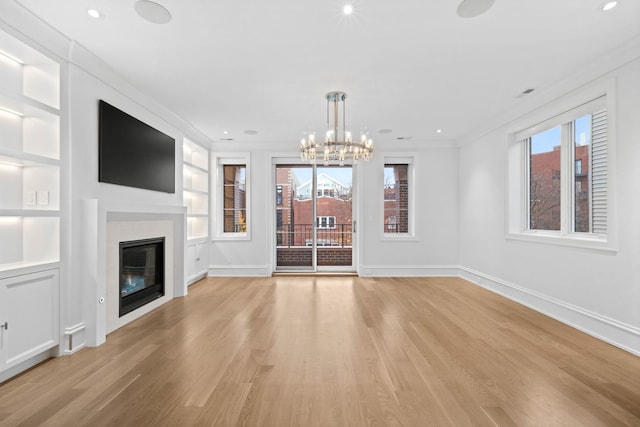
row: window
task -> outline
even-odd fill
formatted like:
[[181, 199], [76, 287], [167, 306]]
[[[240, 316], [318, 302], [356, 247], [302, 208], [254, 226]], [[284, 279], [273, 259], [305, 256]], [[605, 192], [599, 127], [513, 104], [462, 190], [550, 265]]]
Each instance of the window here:
[[332, 229], [336, 228], [336, 217], [334, 216], [320, 216], [316, 218], [316, 227], [320, 229]]
[[278, 206], [282, 206], [283, 202], [283, 186], [281, 185], [277, 185], [276, 188], [276, 205]]
[[411, 209], [410, 190], [411, 164], [408, 162], [387, 162], [392, 159], [385, 159], [384, 170], [383, 199], [383, 233], [386, 235], [410, 235], [410, 231], [412, 226], [410, 218]]
[[561, 131], [560, 127], [556, 127], [532, 136], [528, 141], [529, 148], [528, 152], [529, 174], [529, 229], [534, 230], [560, 230], [560, 199], [561, 193], [560, 182], [561, 178], [560, 173], [561, 164], [560, 159]]
[[[394, 230], [396, 229], [396, 216], [389, 216], [387, 220], [387, 230]], [[390, 231], [392, 232], [394, 231]]]
[[609, 208], [611, 196], [608, 181], [611, 149], [612, 145], [608, 137], [608, 121], [607, 94], [581, 104], [577, 107], [560, 113], [550, 114], [550, 118], [515, 134], [509, 149], [509, 232], [511, 237], [528, 236], [537, 238], [552, 238], [555, 243], [606, 248], [612, 246], [606, 244], [610, 239]]
[[[575, 233], [606, 233], [606, 185], [607, 181], [606, 166], [606, 109], [597, 109], [591, 113], [580, 116], [559, 126], [532, 135], [522, 142], [528, 144], [529, 184], [529, 230], [543, 230], [562, 231], [561, 220], [563, 213], [569, 218], [568, 230]], [[570, 181], [568, 188], [572, 195], [564, 207], [561, 199], [563, 174]], [[570, 158], [563, 162], [563, 154]], [[563, 165], [567, 165], [566, 170], [562, 174]]]
[[224, 228], [224, 233], [243, 233], [247, 231], [246, 216], [246, 165], [224, 165], [223, 169], [224, 185], [223, 183], [224, 204], [223, 208]]
[[249, 175], [248, 156], [238, 155], [216, 155], [217, 170], [216, 179], [216, 215], [214, 219], [216, 223], [216, 239], [248, 239], [250, 226], [249, 215]]

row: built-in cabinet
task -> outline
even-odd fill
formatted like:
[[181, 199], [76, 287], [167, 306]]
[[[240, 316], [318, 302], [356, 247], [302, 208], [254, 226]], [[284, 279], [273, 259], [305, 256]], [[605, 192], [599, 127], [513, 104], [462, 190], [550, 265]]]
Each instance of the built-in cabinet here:
[[19, 275], [0, 280], [0, 371], [13, 367], [58, 345], [59, 317], [59, 280], [58, 269], [52, 269], [29, 274]]
[[58, 344], [59, 316], [60, 219], [61, 199], [60, 183], [61, 163], [60, 85], [61, 77], [60, 64], [5, 32], [0, 31], [0, 326], [0, 372]]
[[185, 138], [183, 142], [183, 201], [187, 209], [187, 241], [185, 253], [185, 269], [188, 283], [191, 284], [207, 274], [208, 262], [209, 218], [209, 150]]

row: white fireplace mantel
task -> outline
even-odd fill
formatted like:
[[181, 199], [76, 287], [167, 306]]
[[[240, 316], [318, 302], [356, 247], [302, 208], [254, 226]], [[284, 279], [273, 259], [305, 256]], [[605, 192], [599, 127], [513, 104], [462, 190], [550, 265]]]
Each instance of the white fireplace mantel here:
[[82, 238], [83, 256], [81, 263], [84, 294], [85, 317], [85, 332], [86, 344], [90, 346], [97, 346], [105, 342], [107, 330], [107, 222], [116, 221], [149, 221], [168, 220], [173, 221], [174, 226], [173, 271], [173, 297], [181, 297], [187, 295], [187, 284], [184, 273], [184, 256], [186, 221], [186, 207], [178, 206], [155, 205], [93, 199], [85, 199], [83, 203], [83, 234]]

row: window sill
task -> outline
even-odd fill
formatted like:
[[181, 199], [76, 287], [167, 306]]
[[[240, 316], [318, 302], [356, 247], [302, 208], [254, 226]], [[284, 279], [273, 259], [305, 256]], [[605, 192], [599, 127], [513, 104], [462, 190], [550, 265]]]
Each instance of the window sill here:
[[414, 235], [410, 234], [386, 234], [386, 233], [381, 236], [380, 240], [383, 241], [390, 242], [394, 241], [399, 242], [399, 241], [403, 242], [420, 241]]
[[222, 234], [216, 235], [212, 237], [212, 241], [246, 241], [251, 240], [249, 233], [231, 233], [227, 234]]
[[522, 233], [509, 233], [505, 236], [507, 240], [523, 241], [527, 242], [552, 245], [557, 246], [577, 248], [595, 252], [614, 254], [618, 251], [611, 243], [604, 239], [593, 236], [581, 236], [558, 234], [532, 232], [528, 233], [524, 232]]

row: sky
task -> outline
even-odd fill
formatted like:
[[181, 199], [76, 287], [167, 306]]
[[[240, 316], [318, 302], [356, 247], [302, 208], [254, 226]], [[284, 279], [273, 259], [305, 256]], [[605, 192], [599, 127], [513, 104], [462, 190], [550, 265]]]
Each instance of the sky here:
[[[318, 174], [324, 173], [348, 187], [352, 186], [352, 169], [350, 166], [340, 167], [325, 167], [317, 166]], [[293, 172], [301, 184], [303, 184], [311, 180], [312, 169], [310, 165], [303, 167], [297, 167], [293, 168]], [[394, 174], [392, 168], [385, 168], [384, 174], [385, 174], [384, 183], [394, 184]]]
[[[532, 154], [536, 154], [553, 151], [553, 148], [560, 145], [561, 141], [561, 126], [557, 126], [543, 132], [533, 135], [531, 145]], [[575, 120], [575, 132], [577, 145], [590, 144], [590, 134], [589, 130], [590, 124], [590, 115], [585, 115]]]
[[[317, 168], [318, 174], [326, 173], [327, 175], [348, 187], [352, 186], [352, 167], [348, 166], [340, 167], [324, 167], [318, 166]], [[301, 184], [303, 184], [311, 180], [313, 170], [311, 166], [306, 166], [302, 167], [293, 167], [293, 172]]]

